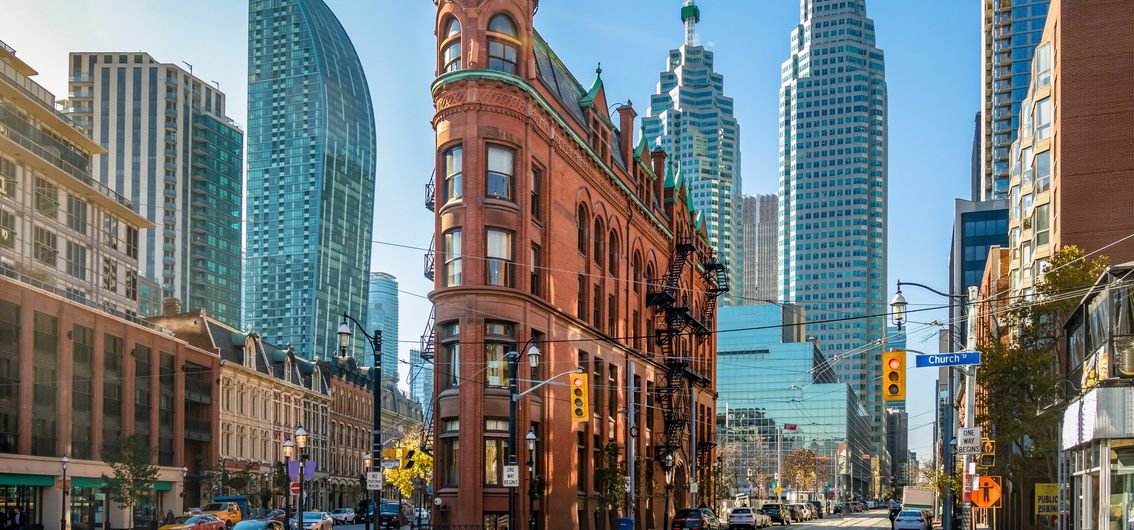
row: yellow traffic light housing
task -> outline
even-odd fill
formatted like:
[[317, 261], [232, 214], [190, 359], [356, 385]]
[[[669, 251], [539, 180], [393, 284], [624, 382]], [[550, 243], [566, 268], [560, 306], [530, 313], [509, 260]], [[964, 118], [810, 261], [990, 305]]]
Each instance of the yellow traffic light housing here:
[[584, 422], [588, 421], [591, 415], [590, 410], [588, 383], [587, 374], [583, 373], [570, 374], [569, 382], [570, 386], [570, 398], [571, 418], [573, 423]]
[[902, 351], [892, 351], [883, 353], [882, 380], [882, 393], [884, 401], [898, 401], [906, 399], [906, 353], [903, 349]]

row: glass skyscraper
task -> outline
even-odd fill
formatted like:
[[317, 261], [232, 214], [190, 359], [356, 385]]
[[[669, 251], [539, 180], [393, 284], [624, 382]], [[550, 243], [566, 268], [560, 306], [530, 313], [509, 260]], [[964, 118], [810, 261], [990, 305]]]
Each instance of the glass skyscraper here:
[[[140, 275], [161, 285], [160, 298], [179, 298], [186, 309], [203, 308], [208, 315], [236, 328], [241, 326], [241, 245], [243, 133], [225, 113], [226, 96], [218, 88], [175, 65], [160, 62], [141, 52], [71, 52], [68, 113], [88, 130], [94, 140], [107, 148], [108, 153], [94, 157], [92, 177], [129, 197], [157, 228], [142, 232], [138, 242]], [[142, 315], [151, 316], [160, 311], [160, 304], [144, 304]]]
[[[676, 161], [680, 173], [689, 186], [694, 208], [702, 215], [709, 240], [728, 266], [730, 277], [739, 283], [743, 277], [740, 231], [741, 217], [741, 185], [739, 139], [739, 126], [733, 114], [733, 99], [724, 95], [722, 75], [714, 71], [714, 54], [696, 43], [695, 25], [700, 19], [700, 9], [690, 0], [686, 0], [681, 15], [686, 28], [684, 45], [669, 51], [666, 71], [661, 73], [656, 93], [652, 95], [647, 115], [642, 118], [643, 133], [648, 142], [659, 145], [667, 152], [669, 160]], [[725, 303], [739, 298], [740, 289], [725, 295]]]
[[743, 297], [742, 304], [777, 301], [779, 297], [779, 286], [776, 279], [778, 256], [778, 197], [774, 194], [752, 196], [744, 196], [742, 204], [742, 231], [743, 279], [741, 292]]
[[1008, 199], [1011, 146], [1017, 135], [1021, 102], [1027, 97], [1033, 54], [1043, 32], [1050, 0], [983, 0], [983, 37], [982, 46], [984, 65], [982, 70], [983, 92], [983, 178], [982, 195], [973, 200]]
[[[322, 0], [254, 0], [249, 3], [248, 82], [248, 194], [245, 326], [290, 346], [304, 358], [327, 359], [338, 355], [337, 330], [343, 312], [365, 323], [370, 263], [376, 143], [372, 102], [361, 63], [344, 28]], [[370, 353], [358, 332], [352, 354], [362, 363]]]
[[847, 382], [861, 398], [872, 419], [873, 441], [878, 452], [884, 447], [884, 409], [881, 398], [880, 366], [885, 317], [862, 317], [886, 314], [887, 218], [887, 92], [883, 52], [875, 46], [875, 23], [866, 16], [865, 0], [801, 0], [801, 22], [791, 33], [791, 57], [783, 63], [780, 97], [780, 209], [782, 301], [803, 305], [811, 320], [851, 319], [810, 326], [810, 332], [831, 360], [840, 381]]
[[410, 349], [410, 379], [409, 383], [412, 399], [421, 405], [424, 421], [427, 426], [431, 424], [432, 420], [434, 384], [434, 363], [422, 359], [420, 349]]
[[381, 351], [382, 374], [383, 378], [390, 378], [397, 380], [399, 376], [398, 353], [398, 333], [399, 315], [398, 282], [393, 275], [383, 272], [372, 272], [369, 279], [366, 328], [368, 333], [378, 330], [382, 332], [383, 341]]
[[809, 449], [827, 458], [829, 468], [822, 469], [823, 480], [834, 489], [836, 457], [842, 470], [838, 482], [844, 486], [853, 479], [853, 491], [865, 496], [871, 475], [869, 462], [863, 461], [858, 455], [871, 453], [870, 418], [850, 385], [837, 381], [827, 357], [810, 341], [790, 342], [791, 335], [804, 336], [803, 329], [788, 331], [775, 328], [788, 322], [790, 327], [801, 327], [803, 320], [797, 308], [789, 305], [762, 304], [719, 308], [718, 325], [720, 329], [743, 330], [720, 334], [718, 338], [717, 385], [717, 425], [719, 442], [731, 460], [725, 480], [731, 482], [733, 491], [767, 494], [777, 467], [777, 453], [784, 458], [794, 450]]

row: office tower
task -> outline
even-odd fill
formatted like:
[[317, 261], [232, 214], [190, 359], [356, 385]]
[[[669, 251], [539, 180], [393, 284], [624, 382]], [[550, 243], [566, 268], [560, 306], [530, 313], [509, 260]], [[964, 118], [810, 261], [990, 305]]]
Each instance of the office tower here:
[[172, 64], [160, 63], [148, 54], [139, 52], [71, 52], [68, 113], [85, 127], [94, 141], [106, 147], [106, 154], [96, 155], [92, 161], [94, 179], [128, 197], [157, 228], [145, 232], [139, 240], [139, 274], [161, 284], [161, 297], [179, 299], [187, 309], [205, 308], [207, 314], [235, 328], [241, 325], [241, 238], [243, 133], [225, 113], [225, 94], [213, 85]]
[[[991, 249], [995, 247], [1006, 247], [1008, 243], [1008, 200], [990, 199], [978, 202], [955, 198], [953, 230], [949, 260], [949, 290], [951, 294], [968, 296], [970, 288], [979, 288], [985, 271], [987, 258]], [[951, 305], [949, 309], [950, 322], [957, 323], [948, 330], [952, 347], [949, 351], [961, 351], [967, 349], [967, 335], [965, 327], [971, 322], [963, 317], [964, 313], [961, 307]]]
[[743, 265], [743, 279], [741, 291], [744, 305], [779, 300], [779, 286], [776, 279], [777, 265], [779, 257], [778, 246], [779, 239], [778, 224], [778, 197], [774, 194], [752, 196], [744, 196], [743, 201], [742, 227], [740, 231], [742, 235]]
[[884, 410], [881, 398], [879, 341], [885, 332], [886, 317], [854, 318], [887, 313], [887, 94], [883, 52], [875, 47], [875, 23], [866, 16], [865, 0], [802, 0], [800, 25], [792, 31], [791, 57], [783, 63], [780, 99], [780, 165], [781, 299], [802, 305], [812, 321], [855, 319], [812, 325], [810, 330], [833, 363], [840, 380], [850, 383], [871, 415], [874, 448], [883, 450]]
[[[837, 381], [829, 360], [812, 341], [793, 340], [803, 334], [803, 325], [791, 326], [801, 328], [798, 334], [776, 327], [788, 322], [798, 322], [799, 308], [790, 305], [761, 304], [723, 307], [718, 312], [720, 328], [744, 330], [720, 335], [718, 339], [717, 388], [717, 429], [719, 442], [730, 454], [725, 478], [736, 485], [732, 493], [749, 492], [751, 497], [770, 496], [770, 483], [775, 474], [778, 450], [785, 458], [796, 449], [810, 449], [833, 465], [840, 442], [847, 442], [851, 455], [873, 454], [869, 431], [870, 421], [856, 394], [847, 383]], [[855, 456], [853, 460], [853, 480], [849, 467], [840, 473], [839, 482], [858, 495], [868, 496], [871, 463]], [[834, 472], [824, 468], [823, 475], [833, 489]]]
[[982, 18], [983, 22], [982, 45], [983, 66], [982, 71], [982, 177], [978, 196], [973, 197], [973, 201], [1007, 198], [1009, 189], [1010, 148], [1018, 134], [1020, 105], [1027, 95], [1033, 54], [1042, 33], [1051, 0], [982, 0]]
[[419, 350], [410, 348], [410, 386], [412, 399], [421, 405], [424, 420], [427, 425], [432, 421], [434, 378], [434, 363], [423, 360]]
[[889, 473], [889, 477], [883, 477], [883, 482], [891, 486], [903, 486], [908, 484], [908, 442], [909, 426], [908, 422], [909, 414], [903, 409], [890, 408], [887, 412], [887, 446], [892, 459], [890, 469], [883, 471]]
[[7, 276], [120, 316], [137, 317], [140, 302], [139, 253], [141, 234], [154, 225], [136, 212], [136, 202], [92, 177], [92, 157], [106, 151], [69, 117], [56, 109], [56, 97], [30, 78], [38, 73], [15, 55], [15, 50], [0, 41], [0, 181], [0, 271]]
[[1134, 259], [1134, 241], [1126, 237], [1134, 231], [1134, 217], [1129, 215], [1134, 195], [1134, 151], [1127, 147], [1134, 144], [1134, 108], [1130, 104], [1130, 87], [1134, 82], [1134, 41], [1128, 37], [1134, 18], [1128, 4], [1117, 0], [1092, 2], [1087, 10], [1062, 0], [1052, 1], [1047, 21], [1031, 66], [1032, 80], [1020, 107], [1020, 127], [1012, 149], [1009, 201], [1010, 290], [1013, 296], [1033, 294], [1035, 285], [1041, 280], [1052, 252], [1072, 244], [1089, 253], [1108, 256], [1111, 264], [1121, 264]]
[[[681, 47], [669, 51], [666, 71], [661, 73], [656, 92], [651, 98], [647, 114], [642, 120], [644, 134], [650, 146], [661, 145], [692, 193], [692, 203], [705, 225], [710, 241], [728, 266], [729, 275], [739, 283], [744, 277], [740, 236], [741, 214], [741, 174], [739, 144], [739, 126], [733, 114], [733, 99], [724, 95], [723, 75], [714, 71], [714, 54], [696, 42], [695, 26], [700, 19], [700, 11], [692, 0], [686, 0], [680, 14], [685, 26], [685, 40]], [[724, 297], [725, 303], [734, 303], [744, 295], [741, 289]]]
[[[343, 313], [365, 323], [373, 211], [376, 139], [372, 103], [363, 68], [346, 32], [323, 0], [263, 0], [250, 3], [248, 46], [248, 193], [245, 326], [293, 347], [301, 357], [319, 360], [337, 356], [338, 342], [335, 334]], [[362, 362], [372, 353], [358, 332], [351, 353]]]
[[398, 351], [398, 334], [399, 316], [398, 281], [393, 275], [383, 272], [371, 272], [369, 280], [366, 328], [367, 333], [371, 333], [377, 330], [382, 332], [381, 365], [382, 377], [397, 380], [399, 376]]
[[[636, 111], [630, 103], [620, 104], [614, 119], [601, 75], [584, 88], [533, 26], [537, 1], [438, 0], [435, 22], [419, 30], [436, 34], [436, 78], [430, 88], [434, 109], [436, 165], [432, 182], [437, 251], [429, 255], [436, 326], [423, 338], [436, 366], [434, 509], [432, 522], [436, 527], [599, 528], [603, 503], [578, 491], [593, 491], [602, 481], [592, 458], [614, 439], [626, 459], [662, 475], [660, 464], [669, 458], [678, 477], [671, 493], [676, 506], [695, 506], [714, 497], [716, 299], [729, 285], [695, 212], [684, 180], [666, 168], [666, 152], [634, 138]], [[518, 481], [511, 520], [504, 479], [509, 448], [517, 448], [516, 459], [531, 458], [542, 493], [536, 503], [526, 503], [533, 483]], [[514, 381], [520, 393], [544, 378], [559, 378], [516, 402], [515, 426], [519, 437], [531, 431], [539, 439], [531, 456], [523, 442], [508, 444], [509, 387]], [[576, 368], [588, 375], [589, 408], [576, 410], [567, 381]], [[643, 528], [660, 528], [663, 510], [647, 511], [649, 496], [639, 495], [635, 509]], [[518, 372], [507, 368], [511, 350], [518, 352]], [[538, 364], [532, 372], [532, 345], [539, 349]], [[631, 437], [629, 420], [645, 434]]]

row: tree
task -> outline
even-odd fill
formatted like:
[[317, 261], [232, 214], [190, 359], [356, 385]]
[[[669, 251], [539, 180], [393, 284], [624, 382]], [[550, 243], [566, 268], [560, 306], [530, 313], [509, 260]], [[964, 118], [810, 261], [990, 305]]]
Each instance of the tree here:
[[601, 510], [606, 515], [612, 509], [619, 504], [624, 494], [627, 481], [625, 465], [625, 461], [619, 459], [621, 451], [617, 443], [609, 440], [603, 447], [603, 466], [595, 468], [595, 493], [592, 498], [597, 501], [596, 509]]
[[[425, 483], [430, 483], [433, 469], [433, 459], [431, 455], [423, 450], [421, 436], [412, 434], [404, 437], [394, 444], [396, 449], [400, 450], [402, 455], [412, 455], [398, 468], [387, 469], [383, 470], [385, 480], [397, 487], [403, 497], [408, 498], [412, 496], [415, 486], [415, 479], [419, 479]], [[407, 468], [405, 464], [411, 464]]]
[[133, 527], [133, 512], [137, 501], [150, 495], [157, 480], [158, 467], [152, 463], [156, 454], [156, 449], [149, 446], [144, 439], [135, 434], [119, 438], [117, 450], [101, 451], [102, 458], [111, 469], [112, 476], [102, 475], [109, 496], [127, 515], [128, 527]]
[[1061, 382], [1069, 367], [1063, 365], [1064, 323], [1081, 299], [1085, 288], [1092, 286], [1109, 265], [1106, 256], [1087, 261], [1082, 249], [1067, 245], [1054, 253], [1042, 279], [1036, 286], [1034, 298], [1013, 301], [1003, 318], [1011, 334], [977, 346], [982, 353], [982, 363], [978, 369], [978, 382], [982, 389], [978, 396], [980, 411], [975, 419], [980, 424], [988, 427], [998, 442], [999, 452], [995, 472], [1021, 484], [1056, 481], [1059, 448], [1056, 444], [1060, 419]]
[[823, 464], [820, 457], [810, 449], [795, 449], [783, 461], [781, 468], [781, 482], [794, 486], [797, 490], [806, 491], [815, 491], [819, 482], [826, 481], [829, 474], [828, 466]]

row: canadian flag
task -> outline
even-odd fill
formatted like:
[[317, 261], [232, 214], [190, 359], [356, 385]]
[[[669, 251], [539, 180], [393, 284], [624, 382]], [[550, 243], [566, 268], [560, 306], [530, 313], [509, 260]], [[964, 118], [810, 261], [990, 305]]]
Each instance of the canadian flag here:
[[793, 431], [797, 430], [797, 424], [789, 424], [785, 423], [783, 426], [783, 430], [788, 430]]

